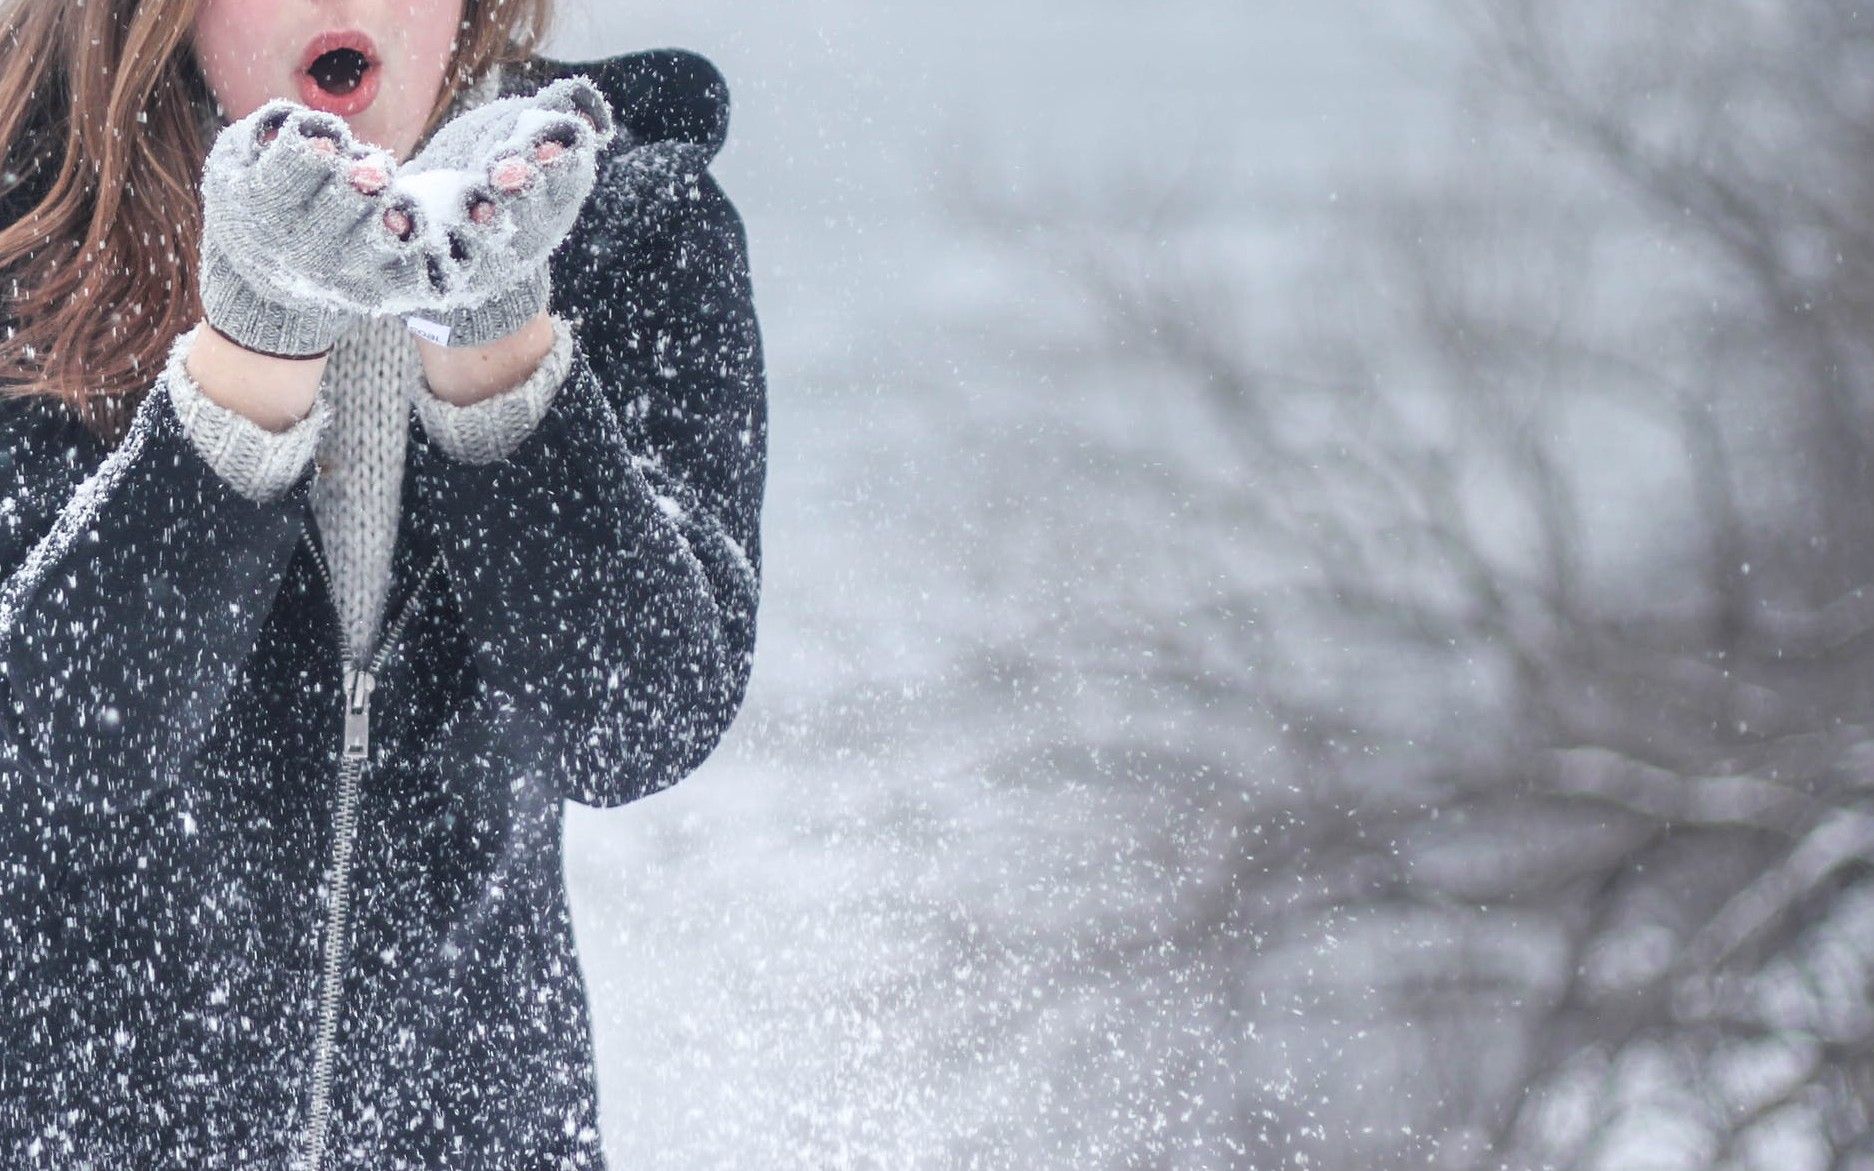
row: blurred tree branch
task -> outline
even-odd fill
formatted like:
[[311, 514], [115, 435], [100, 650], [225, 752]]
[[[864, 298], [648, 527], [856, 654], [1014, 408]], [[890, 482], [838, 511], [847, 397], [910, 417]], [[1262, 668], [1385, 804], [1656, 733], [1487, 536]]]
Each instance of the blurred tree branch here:
[[[1472, 31], [1486, 143], [1442, 184], [1381, 186], [1344, 205], [1344, 256], [1319, 289], [1254, 287], [1229, 243], [1260, 208], [1203, 172], [1069, 180], [1041, 192], [960, 171], [948, 191], [954, 213], [998, 245], [1017, 244], [1084, 315], [1077, 346], [1049, 346], [1054, 378], [1110, 387], [1112, 410], [1058, 442], [1109, 453], [1103, 471], [1128, 494], [1154, 493], [1214, 551], [1207, 590], [1149, 597], [1107, 617], [1098, 652], [1063, 642], [1009, 653], [1072, 655], [1096, 676], [1137, 670], [1143, 695], [1207, 723], [1256, 724], [1284, 747], [1282, 767], [1217, 791], [1220, 857], [1175, 924], [1139, 932], [1110, 962], [1171, 940], [1183, 959], [1264, 988], [1283, 955], [1350, 932], [1381, 956], [1377, 981], [1343, 988], [1374, 1016], [1411, 1022], [1420, 1062], [1450, 1060], [1458, 1037], [1506, 1059], [1436, 1070], [1441, 1092], [1420, 1123], [1440, 1133], [1442, 1167], [1636, 1167], [1641, 1147], [1679, 1167], [1766, 1167], [1762, 1150], [1800, 1150], [1806, 1167], [1874, 1166], [1874, 816], [1869, 698], [1874, 669], [1874, 251], [1874, 17], [1841, 0], [1801, 4], [1483, 0], [1453, 9]], [[1331, 1159], [1409, 1160], [1344, 1132], [1283, 1137], [1246, 1121], [1245, 1145], [1312, 1147]], [[1763, 1053], [1813, 1054], [1768, 1090], [1738, 1072], [1776, 1068]], [[1672, 491], [1637, 486], [1661, 450], [1670, 451]], [[1146, 431], [1159, 443], [1148, 478], [1133, 475]], [[1279, 1110], [1245, 1085], [1242, 1120]], [[1020, 348], [1025, 321], [987, 344]], [[1429, 929], [1458, 944], [1424, 954]]]

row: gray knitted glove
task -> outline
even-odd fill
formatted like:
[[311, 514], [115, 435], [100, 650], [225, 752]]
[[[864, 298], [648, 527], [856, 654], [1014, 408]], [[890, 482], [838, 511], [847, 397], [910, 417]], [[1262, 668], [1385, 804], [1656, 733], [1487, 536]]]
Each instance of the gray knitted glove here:
[[380, 311], [404, 315], [417, 335], [446, 346], [482, 345], [513, 333], [546, 306], [550, 289], [547, 258], [569, 232], [596, 180], [598, 152], [615, 138], [615, 120], [602, 94], [587, 78], [575, 77], [556, 81], [530, 96], [500, 99], [464, 113], [440, 128], [422, 151], [398, 169], [384, 195], [389, 203], [384, 222], [406, 261], [393, 288], [380, 305]]
[[382, 221], [387, 185], [395, 163], [387, 151], [357, 142], [341, 119], [285, 101], [273, 101], [226, 127], [217, 137], [204, 167], [201, 292], [208, 324], [240, 345], [277, 356], [307, 356], [329, 350], [338, 336], [375, 309], [399, 259]]

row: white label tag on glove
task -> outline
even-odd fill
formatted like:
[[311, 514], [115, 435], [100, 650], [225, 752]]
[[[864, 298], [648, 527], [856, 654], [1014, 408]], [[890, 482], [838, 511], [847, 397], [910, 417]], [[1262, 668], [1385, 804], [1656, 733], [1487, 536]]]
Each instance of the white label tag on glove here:
[[420, 338], [437, 345], [447, 346], [451, 331], [449, 327], [431, 320], [413, 315], [404, 319], [410, 332]]

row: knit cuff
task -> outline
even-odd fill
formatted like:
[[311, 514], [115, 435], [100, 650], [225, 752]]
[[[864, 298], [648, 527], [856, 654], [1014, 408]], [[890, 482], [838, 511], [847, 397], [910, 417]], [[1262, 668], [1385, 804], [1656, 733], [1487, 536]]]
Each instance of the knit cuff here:
[[339, 336], [358, 322], [355, 313], [328, 305], [312, 304], [289, 306], [269, 301], [255, 293], [219, 249], [205, 242], [199, 282], [205, 317], [218, 331], [247, 348], [282, 357], [312, 356], [330, 350]]
[[548, 306], [550, 298], [551, 280], [547, 264], [543, 261], [536, 268], [489, 301], [475, 307], [456, 311], [452, 316], [453, 328], [450, 344], [457, 347], [486, 345], [516, 332]]
[[464, 463], [485, 464], [507, 458], [534, 430], [547, 411], [571, 367], [573, 340], [570, 328], [558, 317], [553, 315], [554, 344], [533, 373], [520, 385], [469, 405], [456, 405], [436, 396], [424, 378], [413, 393], [418, 415], [427, 435], [448, 456]]
[[283, 495], [306, 472], [333, 412], [323, 392], [316, 396], [309, 414], [281, 433], [268, 430], [243, 415], [210, 399], [188, 374], [184, 359], [196, 330], [183, 334], [172, 348], [164, 373], [174, 409], [184, 433], [213, 470], [245, 497], [258, 503], [269, 503]]

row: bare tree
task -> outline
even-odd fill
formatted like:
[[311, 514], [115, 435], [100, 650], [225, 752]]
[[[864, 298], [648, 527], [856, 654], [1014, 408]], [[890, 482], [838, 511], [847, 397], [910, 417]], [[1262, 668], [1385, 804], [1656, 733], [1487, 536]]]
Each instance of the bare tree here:
[[[1209, 832], [1178, 837], [1185, 872], [1175, 922], [1148, 924], [1130, 954], [1103, 923], [1104, 963], [1130, 965], [1156, 941], [1165, 965], [1221, 975], [1228, 985], [1206, 1026], [1243, 1061], [1228, 1114], [1238, 1149], [1362, 1166], [1553, 1167], [1874, 1167], [1874, 734], [1874, 314], [1874, 17], [1846, 2], [1482, 0], [1455, 11], [1474, 35], [1476, 143], [1434, 182], [1375, 181], [1341, 205], [1342, 264], [1259, 286], [1225, 242], [1252, 214], [1227, 177], [1115, 180], [1012, 195], [1000, 177], [958, 186], [956, 207], [990, 238], [1026, 244], [1085, 313], [1069, 347], [1001, 336], [1059, 379], [1105, 379], [1117, 417], [1057, 436], [1062, 447], [1106, 451], [1098, 471], [1177, 531], [1152, 538], [1187, 561], [1185, 585], [1104, 609], [1113, 629], [1046, 644], [1013, 635], [1006, 658], [1031, 667], [1054, 655], [1183, 721], [1176, 752], [1137, 724], [1097, 746], [1143, 753], [1128, 772], [1182, 783]], [[1325, 1072], [1313, 1097], [1287, 1093], [1269, 1064], [1327, 1037], [1362, 1068]]]

